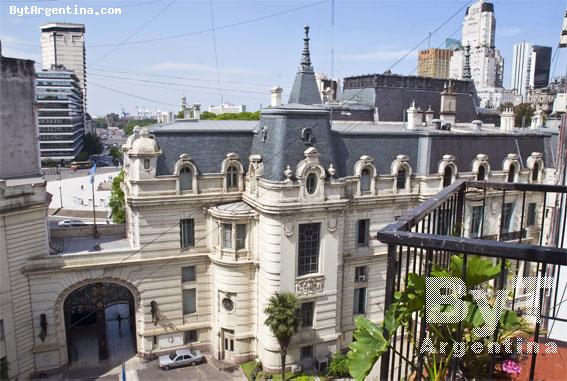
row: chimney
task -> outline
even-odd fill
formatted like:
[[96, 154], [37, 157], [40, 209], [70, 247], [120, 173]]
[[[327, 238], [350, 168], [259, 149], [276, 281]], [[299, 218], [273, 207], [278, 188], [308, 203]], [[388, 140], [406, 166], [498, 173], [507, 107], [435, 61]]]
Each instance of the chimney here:
[[441, 97], [440, 118], [444, 124], [454, 125], [456, 120], [456, 96], [453, 85], [451, 81], [449, 81], [449, 86], [445, 85], [444, 89], [441, 93]]
[[407, 118], [406, 129], [411, 130], [413, 130], [418, 129], [421, 124], [421, 114], [419, 110], [415, 107], [415, 101], [413, 101], [411, 105], [407, 110]]
[[434, 117], [434, 112], [431, 107], [431, 105], [429, 105], [428, 109], [425, 111], [425, 115], [426, 125], [431, 128]]
[[200, 110], [201, 104], [194, 104], [192, 105], [193, 113], [193, 118], [199, 120], [201, 115], [201, 111]]
[[515, 123], [515, 116], [512, 108], [506, 108], [500, 115], [500, 131], [507, 131], [509, 132], [514, 131]]
[[271, 107], [278, 107], [282, 105], [282, 96], [283, 90], [280, 86], [276, 86], [271, 89]]

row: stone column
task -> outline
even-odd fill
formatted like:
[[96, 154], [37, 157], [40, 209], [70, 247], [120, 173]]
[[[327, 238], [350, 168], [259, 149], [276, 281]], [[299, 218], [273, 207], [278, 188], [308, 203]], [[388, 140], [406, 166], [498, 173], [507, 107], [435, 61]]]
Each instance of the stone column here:
[[99, 360], [106, 360], [109, 355], [108, 350], [108, 346], [106, 330], [106, 324], [105, 307], [102, 301], [98, 301], [96, 305], [96, 310], [97, 330], [99, 341]]

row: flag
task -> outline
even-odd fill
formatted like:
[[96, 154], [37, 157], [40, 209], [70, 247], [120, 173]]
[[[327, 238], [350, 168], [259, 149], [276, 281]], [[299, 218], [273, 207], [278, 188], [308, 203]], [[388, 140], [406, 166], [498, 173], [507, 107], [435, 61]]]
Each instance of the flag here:
[[90, 175], [90, 183], [93, 184], [94, 182], [94, 178], [96, 171], [96, 163], [93, 163], [93, 165], [89, 170], [88, 174]]

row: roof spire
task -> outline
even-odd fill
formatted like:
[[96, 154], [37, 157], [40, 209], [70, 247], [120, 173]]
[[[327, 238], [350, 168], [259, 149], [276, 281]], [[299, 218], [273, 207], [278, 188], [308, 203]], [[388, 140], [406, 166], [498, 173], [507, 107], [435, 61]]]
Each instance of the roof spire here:
[[465, 80], [471, 80], [470, 56], [470, 46], [466, 44], [465, 49], [464, 59], [463, 78]]
[[313, 68], [311, 64], [309, 45], [310, 38], [309, 37], [309, 30], [310, 28], [307, 24], [304, 28], [305, 33], [304, 42], [304, 46], [302, 54], [302, 59], [300, 63], [300, 71], [303, 72], [313, 72]]

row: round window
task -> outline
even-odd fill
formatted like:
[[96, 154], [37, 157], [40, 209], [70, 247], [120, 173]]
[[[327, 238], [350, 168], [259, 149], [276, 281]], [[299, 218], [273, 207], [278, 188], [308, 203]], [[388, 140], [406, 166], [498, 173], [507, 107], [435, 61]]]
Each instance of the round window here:
[[224, 308], [228, 311], [232, 311], [234, 308], [234, 302], [229, 298], [225, 298], [222, 300], [222, 304]]
[[306, 181], [306, 189], [308, 194], [314, 194], [316, 190], [317, 186], [317, 176], [315, 173], [311, 173], [307, 176]]

